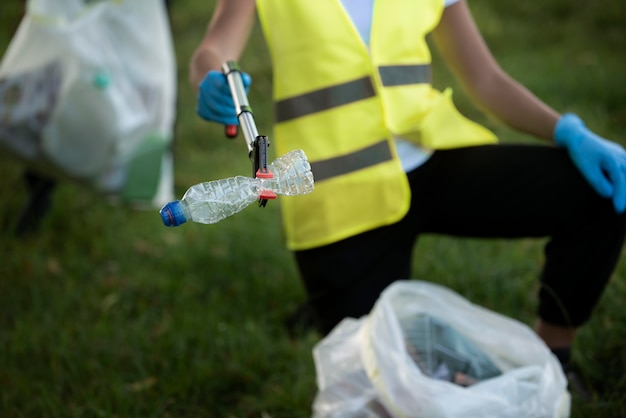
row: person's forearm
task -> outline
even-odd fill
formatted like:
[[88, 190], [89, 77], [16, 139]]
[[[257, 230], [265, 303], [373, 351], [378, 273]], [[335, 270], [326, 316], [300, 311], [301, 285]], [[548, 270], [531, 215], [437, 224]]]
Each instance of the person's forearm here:
[[256, 9], [254, 0], [221, 0], [217, 4], [203, 40], [194, 52], [190, 61], [189, 75], [192, 86], [196, 89], [209, 70], [219, 70], [224, 62], [228, 60], [238, 60], [243, 52], [254, 23]]
[[552, 139], [554, 127], [559, 117], [558, 113], [540, 100], [527, 89], [514, 80], [503, 71], [492, 55], [480, 33], [471, 15], [466, 1], [460, 1], [446, 8], [440, 23], [433, 33], [434, 40], [450, 68], [476, 105], [513, 128], [541, 138]]
[[560, 117], [560, 114], [542, 101], [526, 88], [501, 71], [496, 71], [493, 75], [477, 84], [473, 84], [465, 87], [469, 94], [477, 105], [487, 112], [514, 129], [545, 139], [552, 140], [555, 125]]
[[201, 46], [193, 53], [190, 63], [190, 72], [189, 76], [191, 85], [196, 89], [205, 76], [208, 71], [213, 70], [219, 70], [222, 64], [225, 60], [217, 50], [206, 46]]

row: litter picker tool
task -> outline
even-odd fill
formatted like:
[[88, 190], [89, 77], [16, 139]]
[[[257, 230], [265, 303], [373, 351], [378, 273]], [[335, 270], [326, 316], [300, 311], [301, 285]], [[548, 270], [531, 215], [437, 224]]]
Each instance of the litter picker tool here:
[[[310, 165], [303, 150], [294, 150], [280, 157], [268, 165], [268, 154], [269, 140], [267, 136], [259, 135], [251, 108], [248, 101], [238, 65], [233, 61], [226, 61], [222, 69], [227, 79], [235, 107], [238, 121], [248, 148], [248, 156], [252, 164], [252, 177], [240, 176], [200, 183], [189, 188], [181, 199], [168, 203], [161, 208], [160, 212], [163, 223], [167, 226], [178, 226], [190, 220], [196, 222], [208, 224], [215, 223], [242, 210], [256, 200], [261, 208], [266, 206], [268, 200], [276, 199], [278, 194], [289, 196], [311, 193], [315, 187]], [[226, 125], [226, 134], [230, 139], [238, 135], [238, 125]]]
[[[241, 126], [248, 150], [248, 155], [252, 163], [252, 177], [257, 178], [272, 178], [273, 174], [268, 168], [268, 154], [269, 140], [267, 136], [259, 135], [254, 118], [253, 113], [248, 101], [241, 75], [241, 71], [237, 63], [233, 61], [226, 61], [223, 65], [222, 69], [227, 79], [237, 114], [239, 125]], [[259, 206], [264, 207], [269, 199], [276, 199], [276, 194], [272, 191], [266, 190], [259, 197]], [[237, 136], [238, 129], [237, 125], [226, 125], [226, 134], [229, 138], [233, 138]]]

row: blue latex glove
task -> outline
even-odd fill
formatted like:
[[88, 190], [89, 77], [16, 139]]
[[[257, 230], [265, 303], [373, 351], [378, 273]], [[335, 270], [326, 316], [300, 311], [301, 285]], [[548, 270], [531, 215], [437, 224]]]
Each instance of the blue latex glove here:
[[[216, 122], [226, 125], [237, 125], [238, 123], [235, 106], [225, 74], [219, 71], [212, 70], [208, 72], [200, 84], [197, 101], [196, 113], [205, 120]], [[251, 82], [251, 77], [247, 73], [241, 72], [242, 81], [247, 95]]]
[[559, 145], [566, 148], [572, 160], [584, 177], [599, 194], [606, 198], [610, 198], [617, 213], [623, 213], [626, 208], [626, 152], [622, 146], [602, 138], [590, 131], [579, 117], [571, 113], [562, 116], [557, 123], [554, 133], [554, 141]]

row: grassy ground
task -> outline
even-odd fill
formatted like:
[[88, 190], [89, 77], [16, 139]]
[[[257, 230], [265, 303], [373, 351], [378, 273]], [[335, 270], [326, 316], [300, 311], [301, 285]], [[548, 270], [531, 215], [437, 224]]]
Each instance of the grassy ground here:
[[[140, 212], [107, 205], [102, 198], [74, 184], [62, 181], [54, 194], [53, 207], [36, 234], [20, 238], [11, 231], [27, 196], [21, 178], [23, 166], [12, 159], [1, 159], [0, 168], [0, 417], [308, 417], [316, 388], [311, 350], [319, 336], [309, 333], [290, 339], [282, 321], [305, 298], [291, 256], [284, 248], [277, 207], [272, 201], [265, 210], [252, 207], [213, 226], [188, 224], [176, 229], [163, 228], [157, 210]], [[626, 144], [625, 31], [626, 7], [622, 1], [549, 0], [529, 3], [487, 0], [470, 2], [488, 43], [504, 67], [557, 109], [579, 112], [596, 132]], [[531, 324], [533, 320], [537, 272], [542, 260], [542, 240], [502, 241], [462, 240], [429, 236], [421, 238], [415, 256], [414, 277], [439, 282], [463, 293], [468, 299]], [[187, 82], [188, 58], [203, 32], [214, 2], [189, 1], [174, 3], [172, 20], [179, 70], [179, 110], [176, 147], [176, 192], [179, 196], [193, 183], [250, 172], [243, 142], [224, 140], [221, 127], [199, 121], [194, 112], [194, 96]], [[621, 262], [591, 322], [582, 330], [575, 357], [594, 396], [588, 404], [575, 397], [572, 417], [617, 417], [626, 415], [626, 311], [622, 308], [626, 295], [626, 264]], [[270, 68], [260, 32], [256, 31], [241, 64], [255, 80], [250, 95], [261, 133], [271, 133]], [[4, 2], [0, 8], [0, 53], [7, 46], [22, 10], [18, 2]], [[496, 130], [506, 140], [530, 140], [480, 115], [457, 88], [457, 98], [462, 109]], [[453, 83], [445, 70], [436, 80], [437, 85]]]

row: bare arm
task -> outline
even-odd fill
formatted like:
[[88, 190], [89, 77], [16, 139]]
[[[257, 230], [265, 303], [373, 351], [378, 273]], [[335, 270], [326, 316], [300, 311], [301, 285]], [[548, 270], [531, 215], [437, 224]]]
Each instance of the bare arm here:
[[523, 86], [508, 75], [497, 63], [489, 50], [477, 28], [465, 0], [446, 8], [441, 21], [433, 33], [433, 38], [442, 55], [463, 87], [478, 106], [513, 128], [546, 139], [552, 139], [553, 131], [560, 114], [539, 99]]
[[203, 39], [193, 54], [190, 63], [190, 82], [196, 89], [209, 70], [220, 70], [223, 63], [228, 60], [238, 60], [244, 49], [255, 21], [255, 13], [256, 9], [254, 0], [218, 0], [216, 7]]

